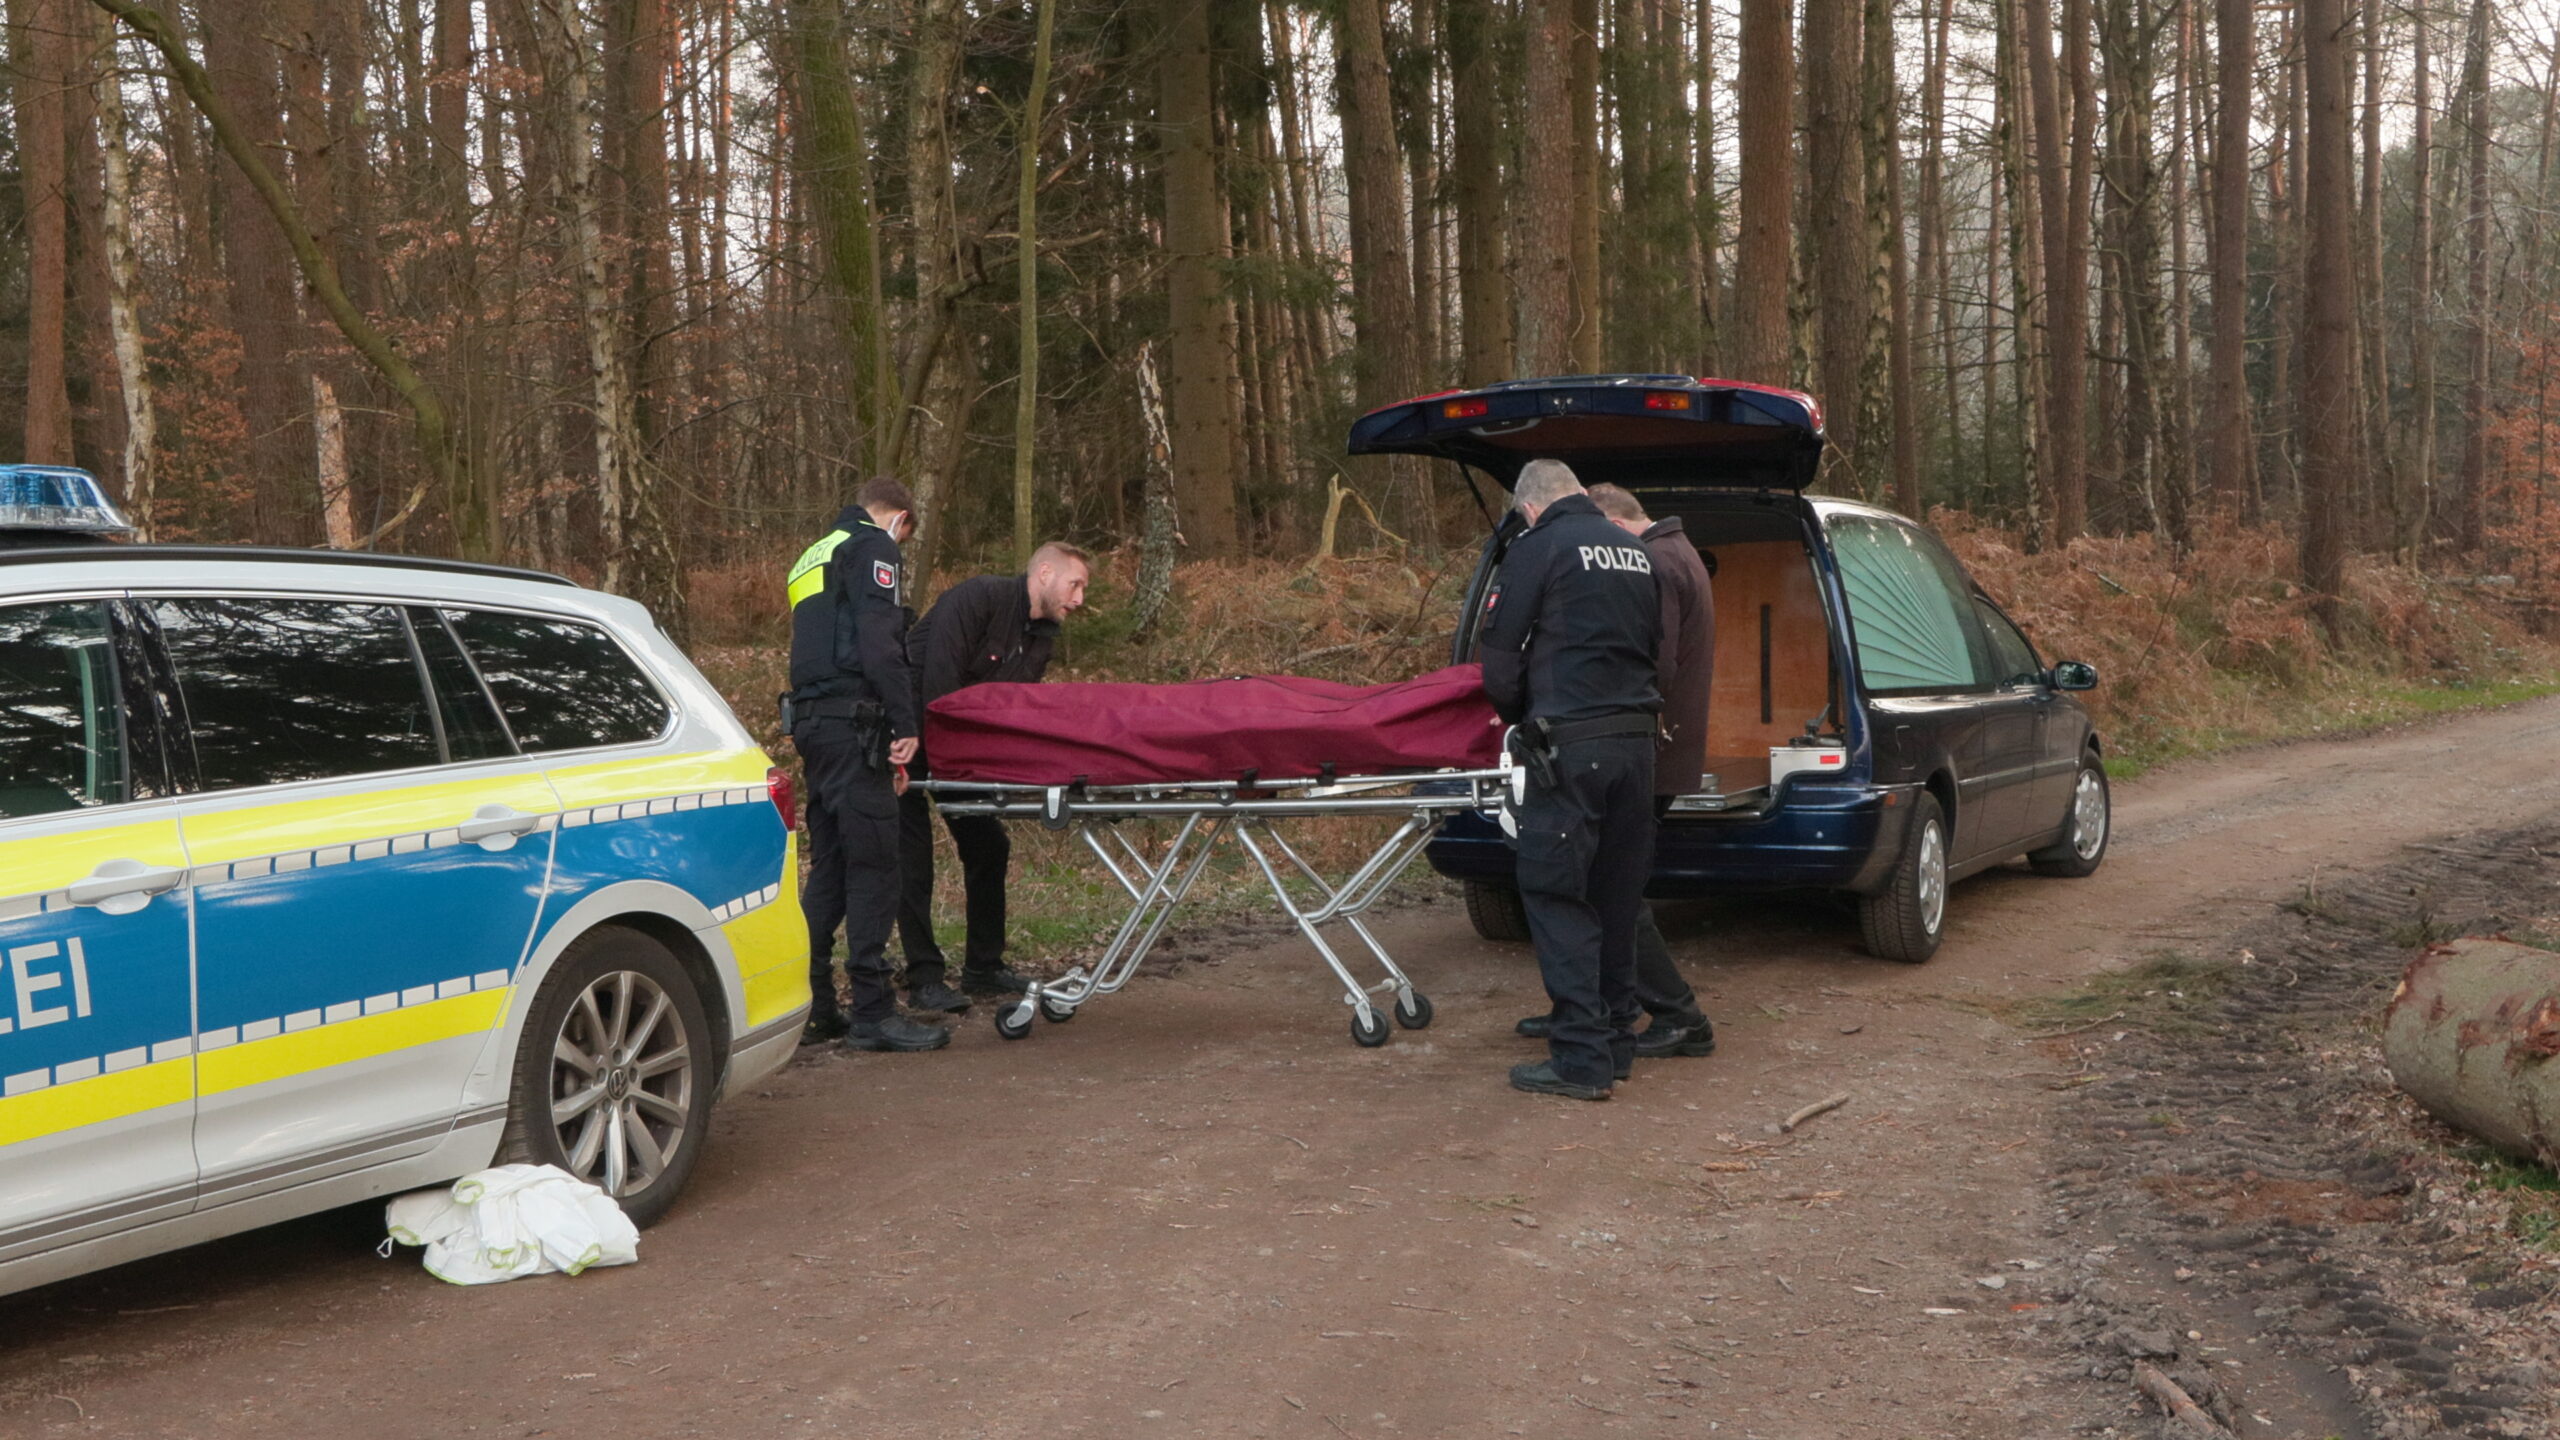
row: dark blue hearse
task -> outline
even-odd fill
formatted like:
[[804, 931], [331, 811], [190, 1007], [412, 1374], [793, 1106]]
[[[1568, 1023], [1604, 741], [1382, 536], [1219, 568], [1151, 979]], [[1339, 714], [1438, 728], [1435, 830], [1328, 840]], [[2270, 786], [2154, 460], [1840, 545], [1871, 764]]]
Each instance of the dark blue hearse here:
[[[1949, 882], [2023, 855], [2041, 873], [2085, 877], [2101, 865], [2111, 817], [2099, 741], [2087, 712], [2068, 692], [2094, 688], [2095, 671], [2073, 660], [2045, 664], [2017, 626], [1975, 586], [1939, 540], [1904, 516], [1861, 503], [1805, 496], [1823, 450], [1820, 408], [1808, 395], [1730, 382], [1659, 374], [1530, 379], [1409, 400], [1371, 412], [1353, 424], [1348, 451], [1449, 459], [1506, 487], [1529, 458], [1563, 459], [1588, 483], [1613, 482], [1639, 494], [1653, 517], [1678, 516], [1714, 572], [1716, 665], [1707, 724], [1708, 770], [1664, 819], [1649, 895], [1687, 899], [1747, 890], [1818, 888], [1857, 896], [1868, 950], [1884, 959], [1924, 961], [1940, 944]], [[1473, 925], [1489, 940], [1527, 939], [1508, 845], [1492, 817], [1465, 813], [1449, 820], [1427, 851], [1434, 868], [1465, 883]], [[1472, 658], [1483, 599], [1521, 522], [1506, 509], [1483, 551], [1461, 610], [1452, 657]]]

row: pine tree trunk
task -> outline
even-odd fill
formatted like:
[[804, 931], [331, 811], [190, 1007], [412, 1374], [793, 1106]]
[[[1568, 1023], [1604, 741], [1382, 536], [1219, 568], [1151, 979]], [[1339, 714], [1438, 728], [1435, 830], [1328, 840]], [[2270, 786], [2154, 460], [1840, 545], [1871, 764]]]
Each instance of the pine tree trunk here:
[[68, 465], [76, 461], [68, 386], [69, 196], [66, 103], [75, 42], [68, 21], [71, 0], [15, 0], [16, 28], [27, 37], [29, 63], [14, 90], [28, 254], [28, 338], [24, 457], [30, 463]]
[[[1056, 11], [1062, 0], [1050, 0], [1039, 7], [1031, 75], [1017, 139], [1017, 320], [1019, 337], [1011, 485], [1013, 554], [1025, 569], [1037, 543], [1034, 510], [1034, 472], [1040, 368], [1038, 206], [1039, 159], [1051, 68]], [[1222, 435], [1209, 435], [1198, 458], [1211, 476], [1225, 475], [1231, 488], [1230, 452]], [[1199, 322], [1196, 306], [1176, 305], [1177, 328]], [[1168, 247], [1181, 256], [1182, 244], [1168, 224]], [[1220, 329], [1213, 314], [1207, 321], [1213, 337]], [[1232, 514], [1229, 510], [1227, 544], [1232, 545]], [[1205, 69], [1205, 32], [1199, 40]], [[1182, 0], [1167, 0], [1168, 6], [1178, 8]]]
[[1803, 39], [1810, 205], [1808, 249], [1817, 307], [1816, 367], [1826, 422], [1825, 483], [1835, 494], [1862, 494], [1870, 460], [1861, 450], [1860, 422], [1869, 345], [1870, 251], [1866, 234], [1863, 148], [1861, 142], [1863, 54], [1860, 0], [1806, 0]]
[[1510, 377], [1513, 363], [1512, 296], [1505, 252], [1499, 157], [1504, 146], [1495, 42], [1496, 10], [1491, 0], [1448, 0], [1445, 24], [1453, 93], [1453, 183], [1459, 246], [1458, 282], [1463, 343], [1461, 383], [1478, 387]]
[[1734, 289], [1734, 379], [1784, 386], [1793, 383], [1788, 311], [1793, 247], [1795, 54], [1790, 0], [1741, 0], [1738, 125], [1739, 133], [1739, 218]]
[[2397, 487], [2389, 439], [2390, 359], [2386, 339], [2383, 270], [2385, 256], [2382, 9], [2380, 0], [2363, 0], [2361, 18], [2363, 44], [2362, 181], [2358, 282], [2361, 301], [2358, 313], [2361, 435], [2363, 444], [2357, 513], [2361, 527], [2359, 545], [2387, 546], [2393, 529], [2390, 516]]
[[2414, 36], [2410, 266], [2408, 294], [2411, 386], [2409, 457], [2405, 481], [2395, 503], [2395, 543], [2414, 564], [2420, 554], [2429, 528], [2435, 488], [2436, 457], [2435, 312], [2436, 261], [2432, 17], [2422, 5], [2410, 13]]
[[822, 266], [841, 316], [850, 401], [864, 468], [876, 471], [891, 401], [886, 324], [880, 305], [879, 254], [873, 215], [870, 151], [865, 133], [862, 98], [856, 90], [839, 8], [832, 0], [788, 0], [785, 15], [795, 129], [792, 137], [797, 183], [817, 222]]
[[1697, 292], [1694, 301], [1701, 333], [1699, 364], [1705, 374], [1722, 374], [1726, 352], [1726, 312], [1723, 301], [1723, 253], [1724, 215], [1718, 175], [1718, 142], [1715, 115], [1715, 0], [1699, 0], [1695, 7], [1694, 42], [1694, 81], [1699, 99], [1694, 114], [1694, 214]]
[[1593, 374], [1602, 370], [1604, 351], [1601, 262], [1601, 141], [1599, 133], [1600, 48], [1598, 0], [1570, 0], [1568, 127], [1571, 139], [1572, 369]]
[[1518, 369], [1528, 376], [1567, 374], [1574, 366], [1575, 285], [1573, 260], [1575, 245], [1574, 127], [1562, 120], [1574, 102], [1570, 61], [1571, 0], [1524, 0], [1525, 99], [1519, 203], [1527, 242], [1516, 257], [1518, 284]]
[[1903, 154], [1892, 7], [1888, 0], [1867, 0], [1865, 16], [1865, 120], [1863, 125], [1868, 181], [1868, 226], [1873, 264], [1884, 280], [1880, 325], [1871, 325], [1870, 334], [1882, 330], [1882, 345], [1871, 345], [1869, 371], [1882, 379], [1882, 413], [1892, 448], [1888, 466], [1868, 466], [1871, 487], [1890, 477], [1890, 503], [1907, 514], [1921, 514], [1917, 401], [1914, 389], [1911, 263], [1905, 232]]
[[2466, 313], [2465, 437], [2457, 543], [2466, 554], [2478, 553], [2485, 539], [2488, 487], [2491, 206], [2489, 152], [2489, 98], [2490, 0], [2473, 0], [2465, 59], [2464, 92], [2468, 187]]
[[[2317, 614], [2334, 639], [2338, 635], [2347, 525], [2357, 492], [2355, 462], [2361, 427], [2355, 375], [2358, 265], [2355, 248], [2337, 243], [2307, 243], [2304, 247], [2304, 332], [2301, 417], [2303, 459], [2300, 550], [2303, 582]], [[2352, 121], [2349, 112], [2344, 0], [2301, 0], [2307, 111], [2303, 204], [2307, 236], [2334, 237], [2355, 234]]]
[[[306, 544], [315, 538], [308, 445], [298, 433], [308, 385], [294, 354], [300, 348], [297, 299], [290, 264], [276, 229], [239, 166], [226, 161], [219, 166], [220, 234], [232, 329], [241, 337], [242, 411], [249, 431], [244, 455], [255, 504], [251, 528], [257, 539], [270, 544]], [[214, 24], [204, 27], [205, 65], [218, 92], [251, 144], [264, 153], [281, 155], [283, 106], [274, 47], [255, 25]]]
[[2214, 324], [2210, 392], [2214, 423], [2210, 479], [2214, 506], [2226, 514], [2237, 513], [2252, 490], [2253, 412], [2247, 382], [2250, 125], [2255, 69], [2255, 15], [2251, 0], [2216, 0], [2218, 82], [2216, 86], [2217, 133], [2212, 172], [2212, 221], [2209, 232]]
[[[1216, 559], [1234, 554], [1238, 542], [1228, 406], [1240, 381], [1222, 272], [1229, 251], [1212, 136], [1210, 39], [1206, 0], [1160, 0], [1164, 53], [1159, 65], [1159, 133], [1162, 138], [1169, 309], [1167, 404], [1176, 504], [1193, 553]], [[1032, 171], [1025, 168], [1026, 200]]]

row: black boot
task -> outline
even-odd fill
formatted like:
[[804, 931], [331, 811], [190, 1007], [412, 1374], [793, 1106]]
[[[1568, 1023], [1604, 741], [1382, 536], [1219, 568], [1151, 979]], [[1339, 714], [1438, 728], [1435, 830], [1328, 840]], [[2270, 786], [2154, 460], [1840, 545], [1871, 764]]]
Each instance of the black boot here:
[[1515, 1025], [1515, 1033], [1523, 1037], [1542, 1041], [1550, 1036], [1552, 1024], [1552, 1013], [1523, 1017]]
[[1703, 1017], [1690, 1025], [1658, 1018], [1636, 1038], [1635, 1054], [1638, 1058], [1701, 1057], [1713, 1054], [1716, 1044], [1712, 1023]]
[[948, 1030], [894, 1015], [877, 1022], [852, 1024], [839, 1043], [848, 1051], [879, 1052], [920, 1052], [938, 1049], [948, 1044], [951, 1038]]
[[815, 994], [798, 1043], [803, 1046], [826, 1043], [841, 1038], [849, 1029], [849, 1022], [832, 993]]
[[1552, 1095], [1587, 1101], [1604, 1101], [1610, 1098], [1612, 1088], [1607, 1085], [1591, 1086], [1571, 1082], [1558, 1075], [1551, 1061], [1541, 1061], [1511, 1066], [1509, 1076], [1512, 1087], [1530, 1093]]
[[992, 969], [964, 968], [961, 978], [961, 987], [967, 994], [975, 996], [1018, 996], [1026, 992], [1033, 982], [1027, 977], [1000, 963]]
[[915, 1011], [960, 1014], [970, 1010], [972, 1003], [970, 998], [940, 979], [909, 987], [906, 998], [909, 1007]]

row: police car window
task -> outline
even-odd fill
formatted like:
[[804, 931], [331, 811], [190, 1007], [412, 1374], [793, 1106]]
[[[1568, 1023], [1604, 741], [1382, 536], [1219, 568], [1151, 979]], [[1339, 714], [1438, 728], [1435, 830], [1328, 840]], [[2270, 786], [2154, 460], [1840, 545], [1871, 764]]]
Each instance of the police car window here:
[[0, 608], [0, 819], [117, 803], [126, 797], [125, 755], [108, 619], [103, 602], [77, 602]]
[[465, 761], [513, 754], [514, 747], [475, 669], [437, 611], [414, 606], [408, 611], [414, 636], [427, 667], [445, 737], [449, 761]]
[[1975, 608], [1989, 641], [1990, 669], [1985, 673], [1988, 683], [1999, 685], [2039, 683], [2043, 677], [2032, 648], [2015, 626], [1995, 608], [1977, 599]]
[[434, 726], [402, 619], [393, 607], [260, 597], [209, 597], [154, 601], [152, 608], [183, 699], [202, 789], [214, 790], [356, 775], [437, 764], [439, 757]]
[[1970, 614], [1969, 589], [1950, 557], [1916, 527], [1854, 515], [1836, 515], [1826, 523], [1855, 630], [1857, 658], [1863, 682], [1872, 693], [1939, 693], [1980, 689], [1982, 637]]
[[445, 614], [471, 655], [522, 750], [534, 753], [643, 742], [662, 734], [670, 715], [666, 702], [621, 647], [600, 628], [579, 622], [494, 611], [448, 610]]

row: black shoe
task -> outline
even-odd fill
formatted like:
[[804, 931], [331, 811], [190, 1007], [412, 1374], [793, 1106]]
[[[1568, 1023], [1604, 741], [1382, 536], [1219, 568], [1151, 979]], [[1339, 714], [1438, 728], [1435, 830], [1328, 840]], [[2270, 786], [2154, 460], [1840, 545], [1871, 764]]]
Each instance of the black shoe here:
[[1000, 965], [990, 971], [964, 968], [961, 978], [961, 988], [972, 996], [1019, 996], [1028, 991], [1033, 983], [1030, 978], [1006, 966]]
[[1550, 1061], [1516, 1064], [1509, 1072], [1511, 1087], [1525, 1092], [1558, 1096], [1585, 1101], [1604, 1101], [1610, 1098], [1612, 1087], [1605, 1085], [1595, 1086], [1579, 1084], [1564, 1079], [1557, 1074]]
[[822, 1011], [814, 1010], [805, 1022], [798, 1043], [802, 1046], [821, 1044], [841, 1038], [849, 1030], [850, 1023], [840, 1010], [830, 1009]]
[[968, 996], [953, 988], [946, 981], [938, 980], [911, 987], [906, 992], [907, 1005], [915, 1011], [957, 1014], [964, 1013], [971, 1008], [972, 1002]]
[[1633, 1060], [1631, 1058], [1617, 1063], [1614, 1069], [1614, 1079], [1618, 1082], [1626, 1082], [1632, 1078]]
[[913, 1021], [895, 1015], [875, 1023], [854, 1023], [839, 1042], [844, 1050], [860, 1052], [923, 1052], [941, 1048], [950, 1042], [950, 1032], [944, 1028]]
[[1702, 1018], [1694, 1024], [1678, 1024], [1658, 1019], [1646, 1030], [1636, 1037], [1635, 1053], [1638, 1058], [1699, 1057], [1711, 1055], [1716, 1047], [1712, 1023]]
[[1552, 1026], [1552, 1013], [1524, 1017], [1515, 1023], [1515, 1033], [1524, 1038], [1543, 1040], [1549, 1037]]

